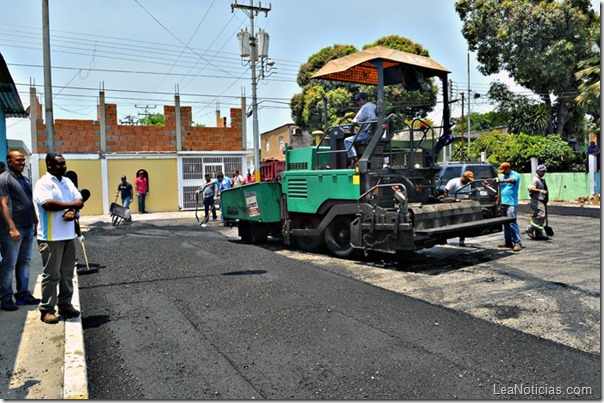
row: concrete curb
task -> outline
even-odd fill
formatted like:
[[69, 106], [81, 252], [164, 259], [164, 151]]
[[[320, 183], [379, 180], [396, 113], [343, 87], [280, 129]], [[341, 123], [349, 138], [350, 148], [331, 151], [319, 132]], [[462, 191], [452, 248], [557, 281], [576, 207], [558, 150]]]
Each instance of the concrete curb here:
[[[597, 218], [601, 217], [601, 211], [599, 206], [589, 206], [583, 207], [579, 206], [556, 204], [555, 203], [549, 204], [548, 202], [548, 213], [551, 215], [578, 216]], [[532, 213], [529, 203], [519, 203], [519, 213]]]
[[[64, 368], [63, 369], [64, 378], [63, 387], [63, 399], [89, 399], [88, 392], [87, 371], [81, 314], [79, 317], [65, 320]], [[72, 303], [75, 308], [81, 311], [79, 296], [79, 279], [76, 272], [73, 279], [74, 287], [74, 293], [72, 299]]]

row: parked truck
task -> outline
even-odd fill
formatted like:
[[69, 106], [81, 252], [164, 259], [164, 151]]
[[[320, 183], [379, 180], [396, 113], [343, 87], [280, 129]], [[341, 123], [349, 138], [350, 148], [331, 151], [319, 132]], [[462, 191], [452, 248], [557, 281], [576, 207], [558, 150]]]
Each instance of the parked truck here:
[[[377, 46], [331, 61], [313, 75], [313, 79], [332, 80], [377, 86], [377, 119], [371, 123], [373, 134], [367, 142], [354, 144], [360, 157], [357, 167], [348, 168], [344, 138], [359, 133], [359, 126], [350, 123], [327, 128], [319, 144], [303, 148], [285, 148], [285, 166], [280, 181], [256, 183], [222, 191], [221, 201], [224, 217], [238, 221], [238, 234], [244, 242], [265, 243], [268, 236], [281, 237], [284, 243], [311, 252], [327, 249], [334, 256], [347, 258], [359, 251], [367, 253], [374, 251], [393, 253], [413, 251], [441, 244], [454, 237], [474, 237], [501, 231], [502, 225], [516, 219], [500, 216], [499, 183], [495, 179], [488, 183], [470, 182], [471, 196], [462, 198], [455, 195], [445, 198], [438, 193], [435, 175], [441, 168], [436, 161], [440, 151], [452, 141], [448, 92], [448, 70], [429, 58]], [[384, 86], [402, 83], [407, 90], [416, 90], [419, 77], [440, 79], [442, 85], [443, 124], [432, 126], [420, 119], [408, 119], [395, 113], [385, 113]]]

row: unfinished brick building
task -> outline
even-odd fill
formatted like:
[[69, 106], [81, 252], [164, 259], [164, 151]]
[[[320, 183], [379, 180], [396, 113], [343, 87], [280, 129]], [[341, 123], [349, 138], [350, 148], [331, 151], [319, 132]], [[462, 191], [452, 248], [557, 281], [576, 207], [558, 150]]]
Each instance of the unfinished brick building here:
[[[132, 182], [138, 169], [144, 169], [149, 175], [150, 189], [162, 189], [162, 198], [149, 198], [147, 204], [151, 211], [171, 211], [195, 208], [194, 192], [203, 182], [204, 174], [209, 173], [213, 178], [219, 170], [230, 176], [236, 169], [244, 173], [248, 169], [246, 144], [243, 134], [242, 108], [230, 108], [230, 124], [217, 110], [216, 127], [197, 127], [193, 125], [191, 106], [179, 106], [179, 97], [175, 95], [175, 105], [165, 105], [163, 109], [165, 120], [164, 126], [127, 125], [118, 123], [118, 105], [104, 103], [104, 93], [100, 92], [100, 110], [105, 111], [95, 120], [56, 119], [54, 125], [55, 130], [54, 141], [55, 151], [63, 154], [68, 162], [68, 169], [78, 169], [85, 185], [80, 187], [94, 188], [93, 195], [87, 205], [87, 214], [107, 213], [121, 175], [127, 175]], [[38, 170], [34, 169], [32, 177], [34, 181], [46, 172], [44, 161], [47, 150], [47, 135], [41, 107], [33, 87], [30, 91], [32, 130], [32, 165], [38, 164]], [[180, 125], [175, 124], [180, 119]]]

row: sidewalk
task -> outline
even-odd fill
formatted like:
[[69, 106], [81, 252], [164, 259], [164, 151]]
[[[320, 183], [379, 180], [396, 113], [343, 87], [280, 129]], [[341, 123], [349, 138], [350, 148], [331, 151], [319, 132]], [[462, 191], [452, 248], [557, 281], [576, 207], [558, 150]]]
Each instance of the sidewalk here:
[[[0, 399], [48, 399], [52, 400], [67, 399], [88, 399], [87, 375], [81, 318], [70, 319], [54, 325], [45, 324], [41, 321], [37, 306], [20, 306], [18, 310], [13, 312], [0, 311]], [[34, 296], [39, 297], [41, 293], [41, 279], [42, 267], [40, 255], [34, 243], [30, 273], [30, 283], [36, 282], [32, 289]], [[154, 213], [133, 216], [133, 222], [141, 221], [169, 219], [189, 219], [196, 222], [193, 210], [184, 212]], [[99, 216], [83, 216], [80, 220], [83, 233], [92, 223], [101, 222], [111, 224], [110, 215]], [[73, 304], [76, 309], [80, 309], [78, 286], [78, 278], [76, 273], [75, 279]], [[81, 258], [81, 249], [77, 246], [77, 256]]]
[[[25, 305], [13, 312], [0, 311], [0, 326], [2, 333], [0, 345], [0, 370], [2, 374], [0, 385], [0, 398], [5, 399], [40, 399], [87, 398], [87, 380], [81, 322], [80, 318], [62, 321], [55, 325], [44, 324], [40, 319], [40, 315], [36, 305], [32, 306]], [[41, 275], [42, 269], [41, 258], [34, 244], [30, 274], [30, 281], [36, 281], [33, 291], [34, 296], [41, 296]], [[76, 275], [75, 282], [73, 304], [79, 310], [79, 297]]]

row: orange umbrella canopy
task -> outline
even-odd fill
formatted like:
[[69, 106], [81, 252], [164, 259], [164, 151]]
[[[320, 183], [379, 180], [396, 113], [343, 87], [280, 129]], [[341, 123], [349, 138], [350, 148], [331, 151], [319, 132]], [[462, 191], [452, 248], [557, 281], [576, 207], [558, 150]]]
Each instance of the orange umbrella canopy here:
[[421, 75], [425, 78], [434, 76], [445, 77], [450, 72], [435, 61], [427, 57], [391, 49], [380, 46], [376, 46], [365, 50], [330, 61], [311, 77], [315, 79], [335, 80], [340, 81], [372, 85], [378, 85], [378, 71], [374, 61], [382, 60], [384, 72], [384, 85], [399, 84], [411, 85], [411, 81], [416, 82], [417, 77]]

